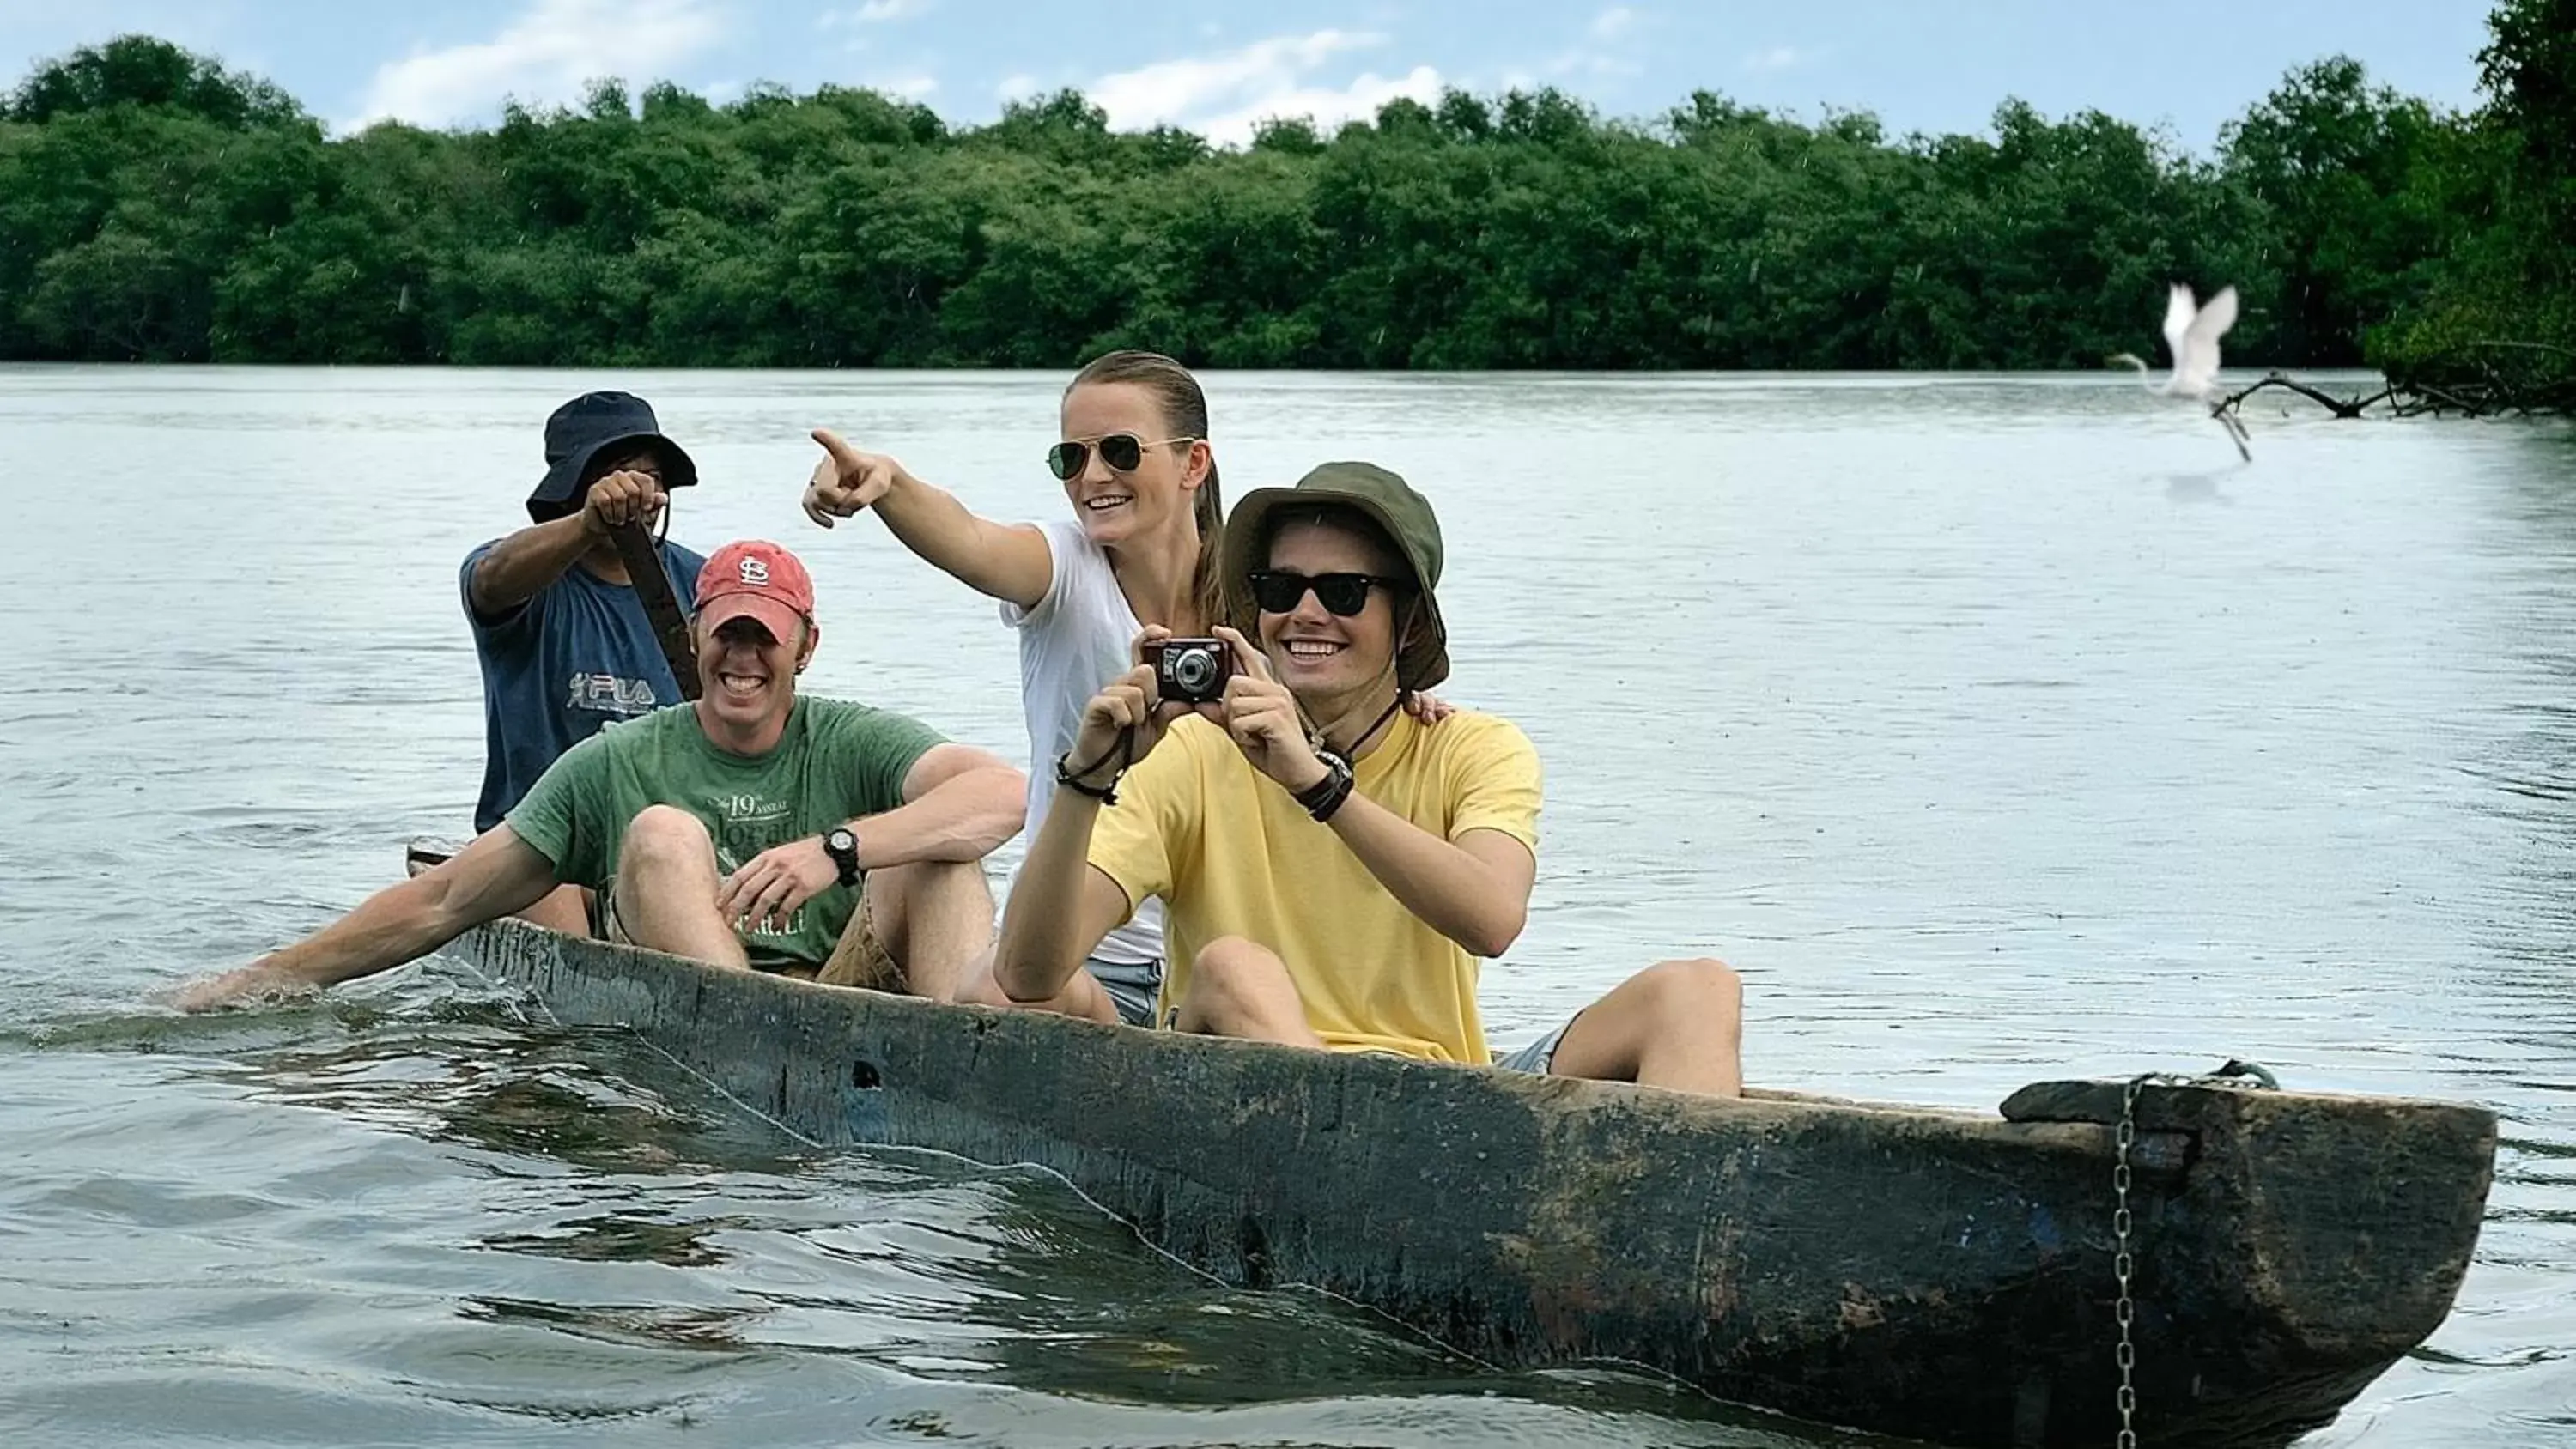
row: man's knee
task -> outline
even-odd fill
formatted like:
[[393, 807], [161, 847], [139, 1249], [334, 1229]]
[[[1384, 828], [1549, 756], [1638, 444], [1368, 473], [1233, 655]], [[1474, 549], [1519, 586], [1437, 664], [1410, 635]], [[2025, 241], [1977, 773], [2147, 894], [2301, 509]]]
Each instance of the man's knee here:
[[703, 863], [711, 868], [714, 858], [712, 838], [703, 822], [686, 811], [668, 805], [652, 805], [637, 814], [629, 825], [620, 846], [620, 862], [640, 866], [668, 866]]
[[1659, 1016], [1705, 1020], [1714, 1018], [1731, 1023], [1741, 1020], [1742, 978], [1730, 967], [1716, 958], [1688, 958], [1663, 961], [1640, 972], [1634, 980], [1647, 1009]]
[[1285, 967], [1275, 952], [1243, 937], [1225, 936], [1211, 941], [1193, 957], [1190, 993], [1204, 1001], [1243, 1001], [1263, 994], [1263, 989], [1285, 979]]

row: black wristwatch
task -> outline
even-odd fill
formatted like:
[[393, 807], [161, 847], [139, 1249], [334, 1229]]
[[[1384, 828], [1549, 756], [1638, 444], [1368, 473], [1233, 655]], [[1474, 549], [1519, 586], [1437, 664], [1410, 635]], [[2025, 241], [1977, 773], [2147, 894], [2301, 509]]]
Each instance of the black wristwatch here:
[[1317, 750], [1317, 758], [1327, 767], [1327, 775], [1315, 784], [1293, 795], [1294, 800], [1318, 822], [1326, 822], [1337, 812], [1352, 791], [1355, 776], [1349, 763], [1331, 750]]
[[839, 884], [844, 887], [851, 887], [860, 883], [861, 875], [858, 859], [858, 840], [856, 834], [846, 826], [837, 826], [823, 835], [823, 848], [839, 869]]

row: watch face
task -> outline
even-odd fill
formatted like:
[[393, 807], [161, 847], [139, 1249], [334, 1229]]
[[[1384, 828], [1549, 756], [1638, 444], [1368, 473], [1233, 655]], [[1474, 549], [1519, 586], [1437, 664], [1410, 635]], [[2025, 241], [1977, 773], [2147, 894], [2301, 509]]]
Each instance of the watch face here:
[[828, 851], [846, 853], [854, 850], [856, 842], [854, 834], [846, 828], [835, 828], [826, 835], [824, 841]]

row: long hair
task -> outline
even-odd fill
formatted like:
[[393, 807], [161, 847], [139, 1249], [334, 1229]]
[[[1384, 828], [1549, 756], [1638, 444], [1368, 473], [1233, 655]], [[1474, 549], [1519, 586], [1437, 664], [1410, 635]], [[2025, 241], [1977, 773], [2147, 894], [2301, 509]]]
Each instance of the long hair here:
[[[1146, 387], [1157, 399], [1171, 435], [1207, 440], [1209, 436], [1208, 408], [1201, 387], [1190, 371], [1171, 357], [1146, 351], [1124, 350], [1102, 354], [1083, 367], [1067, 387], [1066, 395], [1088, 384], [1127, 383]], [[1220, 555], [1223, 508], [1217, 467], [1212, 447], [1208, 469], [1196, 493], [1193, 512], [1199, 538], [1199, 548], [1192, 584], [1192, 599], [1203, 625], [1219, 621], [1223, 605]]]

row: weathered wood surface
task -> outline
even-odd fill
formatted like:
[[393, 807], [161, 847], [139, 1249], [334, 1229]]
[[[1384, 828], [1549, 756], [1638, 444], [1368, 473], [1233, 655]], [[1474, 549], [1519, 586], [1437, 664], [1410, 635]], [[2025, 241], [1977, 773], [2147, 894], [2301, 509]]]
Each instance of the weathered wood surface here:
[[[748, 1106], [821, 1143], [923, 1145], [992, 1164], [1037, 1163], [1062, 1174], [1161, 1248], [1234, 1284], [1321, 1286], [1491, 1362], [1523, 1366], [1620, 1359], [1666, 1372], [1719, 1398], [1818, 1420], [1970, 1446], [2107, 1443], [2115, 1430], [2111, 1177], [2118, 1085], [2055, 1083], [2015, 1095], [2014, 1120], [1770, 1094], [1730, 1104], [1652, 1090], [1134, 1031], [1030, 1014], [998, 1013], [731, 972], [503, 922], [471, 933], [450, 952], [531, 991], [564, 1024], [629, 1027]], [[2199, 1088], [2149, 1088], [2136, 1153], [2138, 1429], [2148, 1446], [2279, 1443], [2322, 1421], [2442, 1320], [2468, 1263], [2492, 1169], [2493, 1115], [2435, 1103]]]

